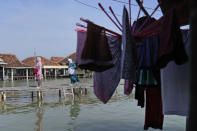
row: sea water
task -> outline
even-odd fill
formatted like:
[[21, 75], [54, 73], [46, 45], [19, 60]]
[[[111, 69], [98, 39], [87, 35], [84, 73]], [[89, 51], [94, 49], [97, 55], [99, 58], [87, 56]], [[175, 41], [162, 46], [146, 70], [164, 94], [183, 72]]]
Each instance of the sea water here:
[[[80, 79], [81, 82], [79, 84], [87, 85], [88, 90], [88, 94], [86, 95], [75, 96], [75, 100], [68, 96], [65, 100], [63, 96], [60, 99], [58, 91], [52, 91], [44, 92], [44, 99], [40, 101], [37, 100], [36, 95], [33, 100], [31, 97], [31, 92], [21, 91], [23, 92], [7, 92], [7, 102], [0, 102], [0, 131], [143, 131], [145, 112], [144, 108], [137, 107], [137, 102], [134, 98], [134, 94], [127, 96], [123, 94], [123, 82], [121, 82], [118, 88], [118, 92], [113, 94], [113, 96], [107, 104], [103, 104], [102, 102], [97, 99], [93, 92], [92, 79], [87, 79], [83, 78], [85, 79]], [[184, 131], [186, 124], [186, 118], [184, 117], [171, 115], [169, 116], [165, 116], [164, 121], [164, 131]], [[32, 80], [27, 81], [0, 81], [0, 87], [18, 87], [25, 86], [36, 87], [36, 82]], [[70, 83], [69, 79], [58, 79], [54, 80], [44, 80], [42, 83], [43, 88], [47, 86], [51, 87], [60, 86], [64, 86]], [[150, 131], [154, 131], [155, 129], [149, 128]]]

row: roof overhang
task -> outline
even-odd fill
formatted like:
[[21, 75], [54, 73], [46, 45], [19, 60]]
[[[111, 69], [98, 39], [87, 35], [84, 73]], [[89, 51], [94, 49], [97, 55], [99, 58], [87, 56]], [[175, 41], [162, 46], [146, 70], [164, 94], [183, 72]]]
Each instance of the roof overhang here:
[[4, 68], [8, 68], [19, 69], [30, 69], [34, 67], [6, 67]]
[[8, 63], [0, 62], [0, 65], [6, 65]]
[[66, 68], [67, 70], [68, 66], [66, 65], [64, 66], [43, 66], [44, 69], [51, 69], [49, 68], [58, 69], [65, 69]]

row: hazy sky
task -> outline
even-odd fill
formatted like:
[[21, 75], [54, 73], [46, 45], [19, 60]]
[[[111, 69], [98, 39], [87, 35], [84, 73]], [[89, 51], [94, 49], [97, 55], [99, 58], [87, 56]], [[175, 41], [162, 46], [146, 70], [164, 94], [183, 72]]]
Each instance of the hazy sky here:
[[[102, 11], [92, 8], [88, 7], [77, 2], [73, 0], [0, 0], [0, 52], [7, 53], [13, 53], [17, 55], [21, 60], [27, 57], [34, 55], [34, 48], [36, 48], [36, 54], [49, 58], [52, 56], [66, 56], [76, 51], [76, 43], [77, 37], [76, 32], [73, 30], [79, 27], [75, 26], [77, 22], [85, 24], [78, 19], [81, 17], [86, 18], [91, 20], [95, 23], [115, 31], [118, 32], [117, 29]], [[118, 17], [121, 22], [122, 12], [124, 4], [118, 3], [111, 0], [78, 0], [80, 1], [96, 7], [98, 2], [101, 2], [106, 9], [111, 5], [115, 13], [119, 15]], [[157, 0], [144, 0], [144, 6], [154, 8], [157, 4]], [[138, 7], [132, 6], [132, 15], [135, 19], [138, 11]], [[154, 17], [158, 18], [162, 15], [160, 11], [157, 11]], [[128, 0], [119, 0], [121, 1], [128, 2]], [[152, 12], [152, 10], [147, 10], [148, 12]], [[135, 0], [131, 2], [135, 4]]]

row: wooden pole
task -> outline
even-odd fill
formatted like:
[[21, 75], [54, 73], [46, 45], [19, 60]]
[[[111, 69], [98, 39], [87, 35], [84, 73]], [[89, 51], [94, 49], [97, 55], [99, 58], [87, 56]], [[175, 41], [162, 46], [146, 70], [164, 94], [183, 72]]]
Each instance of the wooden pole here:
[[34, 98], [34, 92], [32, 90], [31, 94], [32, 102]]
[[2, 92], [2, 100], [5, 101], [6, 101], [6, 92]]
[[41, 98], [41, 96], [40, 91], [37, 91], [37, 96], [38, 102]]
[[59, 96], [61, 99], [61, 89], [59, 89]]
[[197, 127], [197, 104], [196, 106], [197, 98], [197, 94], [196, 96], [197, 90], [197, 71], [197, 43], [197, 36], [196, 38], [197, 30], [197, 1], [195, 0], [189, 0], [190, 4], [190, 23], [191, 35], [190, 34], [191, 42], [190, 40], [191, 47], [191, 53], [189, 54], [191, 57], [190, 76], [191, 79], [190, 84], [190, 106], [189, 115], [187, 123], [187, 131], [196, 131]]
[[2, 68], [3, 72], [2, 76], [3, 78], [1, 79], [5, 80], [5, 67], [3, 66]]
[[0, 94], [0, 103], [2, 100], [2, 91]]
[[64, 88], [62, 88], [63, 90], [64, 96], [65, 101], [66, 99], [66, 92]]

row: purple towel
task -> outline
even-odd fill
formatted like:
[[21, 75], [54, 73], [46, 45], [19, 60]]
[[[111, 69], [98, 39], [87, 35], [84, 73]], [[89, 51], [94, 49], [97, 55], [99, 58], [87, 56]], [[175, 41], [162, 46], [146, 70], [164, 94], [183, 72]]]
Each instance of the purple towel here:
[[115, 90], [119, 83], [120, 79], [121, 65], [120, 66], [121, 58], [121, 40], [115, 37], [108, 37], [108, 42], [111, 52], [113, 58], [113, 62], [115, 66], [105, 71], [101, 72], [95, 72], [93, 77], [94, 79], [94, 92], [97, 97], [104, 103], [108, 103], [107, 102], [112, 96]]
[[80, 64], [82, 60], [81, 59], [82, 52], [86, 38], [86, 32], [80, 31], [79, 31], [77, 33], [77, 41], [76, 56], [76, 64]]

